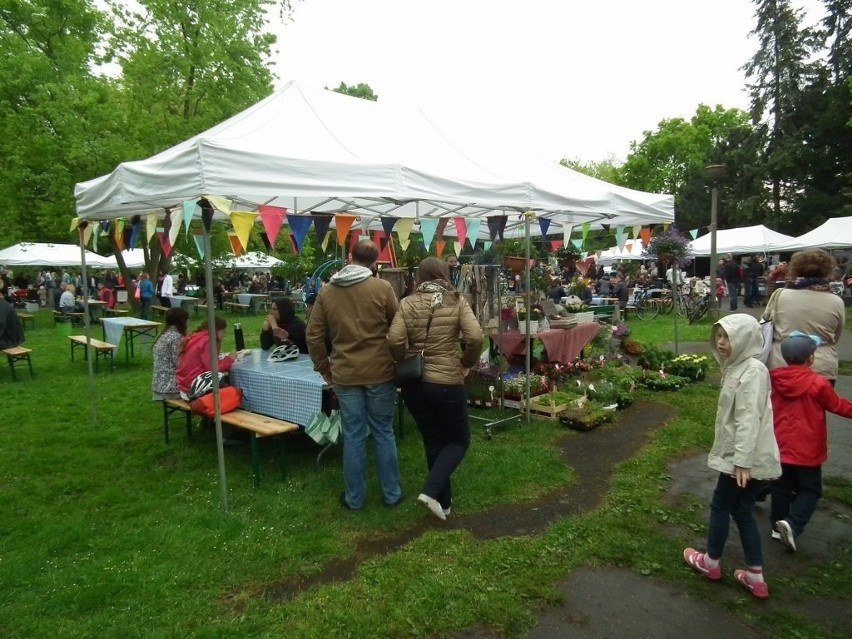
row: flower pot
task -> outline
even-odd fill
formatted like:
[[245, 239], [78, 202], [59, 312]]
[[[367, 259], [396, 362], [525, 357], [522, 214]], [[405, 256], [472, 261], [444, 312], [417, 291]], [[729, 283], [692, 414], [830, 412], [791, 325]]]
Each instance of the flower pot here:
[[539, 325], [539, 321], [537, 320], [529, 320], [529, 334], [533, 334], [538, 332]]
[[505, 267], [513, 273], [517, 274], [523, 272], [525, 267], [526, 262], [525, 258], [521, 257], [516, 257], [513, 256], [509, 257], [504, 257], [504, 263]]

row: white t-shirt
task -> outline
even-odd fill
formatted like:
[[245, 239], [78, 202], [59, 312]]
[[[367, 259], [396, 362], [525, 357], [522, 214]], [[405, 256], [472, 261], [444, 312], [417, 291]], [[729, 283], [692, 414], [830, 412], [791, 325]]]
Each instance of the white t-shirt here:
[[163, 279], [160, 293], [162, 297], [169, 297], [173, 296], [173, 280], [172, 275], [166, 274]]

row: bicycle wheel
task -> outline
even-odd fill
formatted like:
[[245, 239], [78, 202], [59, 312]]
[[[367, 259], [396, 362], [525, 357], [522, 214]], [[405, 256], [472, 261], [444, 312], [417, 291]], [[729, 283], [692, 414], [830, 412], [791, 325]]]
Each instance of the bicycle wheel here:
[[677, 299], [677, 305], [676, 309], [679, 315], [683, 317], [688, 317], [690, 313], [693, 309], [696, 303], [695, 299], [689, 296], [684, 295], [680, 295]]
[[655, 300], [642, 300], [636, 301], [636, 316], [642, 320], [655, 318], [659, 313], [659, 308]]
[[690, 324], [698, 323], [706, 314], [708, 310], [708, 304], [705, 298], [697, 302], [687, 317]]
[[674, 307], [674, 302], [671, 294], [667, 292], [661, 297], [656, 300], [659, 308], [659, 313], [664, 314], [669, 314], [673, 311]]

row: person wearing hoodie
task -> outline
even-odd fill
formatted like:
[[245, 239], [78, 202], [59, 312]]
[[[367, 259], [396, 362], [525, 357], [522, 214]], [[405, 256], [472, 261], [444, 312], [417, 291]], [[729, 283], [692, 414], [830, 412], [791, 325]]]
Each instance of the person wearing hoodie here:
[[333, 276], [328, 284], [321, 288], [310, 315], [307, 328], [307, 347], [315, 368], [334, 389], [342, 418], [344, 490], [340, 497], [341, 506], [352, 511], [364, 508], [367, 480], [366, 436], [369, 431], [373, 439], [379, 482], [384, 503], [392, 508], [403, 500], [393, 423], [397, 389], [393, 383], [393, 362], [386, 337], [397, 310], [397, 299], [390, 284], [373, 276], [373, 269], [378, 261], [379, 251], [375, 243], [368, 240], [358, 243], [352, 250], [352, 262]]
[[719, 473], [712, 500], [706, 553], [687, 547], [682, 553], [687, 564], [711, 580], [721, 580], [721, 559], [728, 534], [731, 518], [737, 524], [747, 566], [746, 570], [739, 569], [734, 572], [734, 579], [757, 598], [766, 599], [769, 593], [763, 574], [762, 542], [753, 511], [756, 498], [765, 482], [781, 475], [779, 452], [773, 429], [773, 412], [770, 400], [770, 381], [767, 369], [757, 358], [762, 351], [763, 339], [758, 320], [746, 314], [733, 314], [723, 318], [713, 326], [712, 343], [714, 354], [722, 369], [721, 389], [717, 407], [714, 442], [708, 457], [708, 466]]
[[[210, 361], [209, 338], [207, 319], [203, 321], [191, 336], [184, 341], [183, 349], [180, 354], [176, 375], [177, 386], [183, 398], [188, 399], [188, 392], [194, 380], [203, 373], [215, 370]], [[236, 359], [238, 353], [236, 351], [224, 356], [220, 356], [215, 367], [219, 372], [228, 372]], [[224, 339], [227, 323], [223, 318], [216, 316], [215, 320], [216, 334], [216, 352], [220, 353], [222, 340]]]
[[268, 350], [289, 340], [297, 345], [300, 353], [307, 353], [306, 332], [306, 324], [296, 316], [294, 307], [291, 301], [285, 298], [279, 298], [273, 301], [271, 311], [263, 323], [260, 335], [260, 342], [262, 350]]
[[828, 459], [826, 411], [852, 419], [852, 402], [838, 396], [830, 382], [812, 370], [821, 338], [795, 331], [781, 341], [780, 350], [787, 365], [770, 371], [775, 434], [781, 455], [781, 477], [770, 484], [771, 503], [770, 522], [774, 528], [772, 535], [794, 552], [797, 548], [797, 540], [812, 516], [822, 495], [821, 465]]

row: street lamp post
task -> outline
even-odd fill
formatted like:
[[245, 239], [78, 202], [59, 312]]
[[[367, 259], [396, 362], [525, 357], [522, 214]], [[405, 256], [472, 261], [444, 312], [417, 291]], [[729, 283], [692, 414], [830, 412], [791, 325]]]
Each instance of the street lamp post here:
[[[711, 211], [710, 234], [710, 276], [711, 298], [716, 302], [718, 301], [716, 295], [717, 259], [717, 233], [718, 211], [719, 185], [722, 180], [726, 177], [727, 171], [726, 165], [722, 164], [718, 165], [711, 165], [705, 168], [707, 177], [711, 183]], [[714, 307], [718, 306], [717, 302]]]

